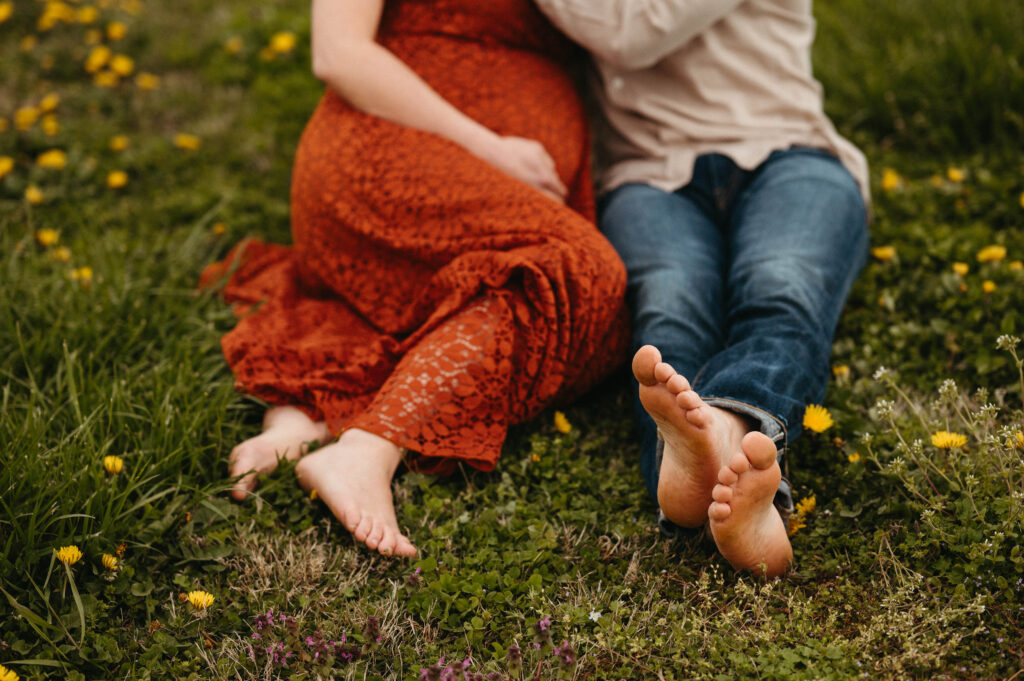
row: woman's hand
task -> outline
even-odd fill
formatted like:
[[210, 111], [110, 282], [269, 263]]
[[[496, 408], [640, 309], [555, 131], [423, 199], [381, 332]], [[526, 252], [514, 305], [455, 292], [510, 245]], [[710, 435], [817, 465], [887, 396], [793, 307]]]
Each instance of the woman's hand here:
[[555, 163], [542, 144], [534, 140], [511, 136], [498, 136], [478, 155], [486, 161], [505, 173], [530, 185], [561, 203], [566, 202], [567, 190], [557, 172]]

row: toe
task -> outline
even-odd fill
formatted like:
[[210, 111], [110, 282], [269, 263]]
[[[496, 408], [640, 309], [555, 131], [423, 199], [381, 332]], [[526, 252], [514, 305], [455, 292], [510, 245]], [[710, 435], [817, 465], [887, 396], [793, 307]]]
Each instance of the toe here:
[[399, 534], [396, 539], [395, 554], [400, 556], [413, 557], [417, 556], [417, 548], [403, 535]]
[[664, 383], [676, 375], [674, 368], [670, 365], [664, 362], [660, 362], [654, 366], [654, 376], [657, 381]]
[[690, 410], [699, 408], [705, 404], [703, 402], [697, 393], [691, 390], [686, 390], [678, 392], [676, 399], [678, 405], [684, 409]]
[[377, 547], [377, 549], [382, 555], [389, 556], [394, 554], [397, 543], [396, 534], [391, 528], [386, 528], [383, 534], [383, 536]]
[[365, 540], [367, 546], [372, 549], [376, 549], [380, 546], [385, 534], [385, 529], [380, 521], [375, 520], [372, 525], [371, 529]]
[[711, 413], [704, 405], [685, 410], [685, 417], [688, 422], [694, 426], [701, 429], [708, 428], [712, 423], [712, 417]]
[[709, 507], [708, 512], [708, 517], [713, 521], [725, 521], [731, 514], [731, 507], [728, 503], [712, 502]]
[[660, 362], [661, 358], [660, 352], [653, 346], [645, 345], [637, 351], [633, 359], [632, 368], [634, 375], [641, 384], [648, 386], [654, 385], [657, 381], [654, 376], [654, 367]]
[[361, 514], [361, 518], [355, 528], [351, 530], [353, 534], [358, 541], [363, 542], [368, 538], [373, 527], [373, 519], [367, 514]]
[[731, 502], [733, 495], [733, 488], [730, 486], [719, 484], [712, 489], [712, 499], [717, 502], [726, 503]]
[[728, 466], [724, 466], [719, 470], [718, 480], [720, 484], [730, 486], [736, 484], [740, 476]]
[[776, 462], [777, 450], [775, 444], [765, 434], [755, 431], [746, 434], [741, 443], [741, 447], [746, 457], [754, 468], [763, 470], [772, 466]]
[[670, 392], [678, 394], [689, 390], [689, 384], [685, 377], [680, 374], [676, 374], [667, 381], [666, 386]]
[[742, 474], [746, 472], [750, 469], [750, 462], [743, 452], [738, 452], [729, 460], [729, 468], [734, 472], [738, 474]]

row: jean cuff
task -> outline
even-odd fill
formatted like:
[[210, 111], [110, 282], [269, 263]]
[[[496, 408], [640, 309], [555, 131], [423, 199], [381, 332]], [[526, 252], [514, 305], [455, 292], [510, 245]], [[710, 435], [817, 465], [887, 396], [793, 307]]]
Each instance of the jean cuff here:
[[[751, 418], [757, 425], [757, 429], [771, 439], [777, 448], [777, 461], [783, 474], [773, 502], [784, 521], [793, 513], [795, 507], [793, 499], [791, 485], [788, 479], [788, 459], [785, 455], [787, 450], [787, 431], [784, 423], [767, 412], [752, 405], [728, 398], [702, 397], [702, 401], [706, 404], [738, 413]], [[658, 527], [662, 535], [669, 538], [675, 538], [682, 529], [667, 518], [659, 508], [657, 520]], [[664, 443], [659, 432], [656, 453], [656, 467], [660, 471], [664, 447]]]

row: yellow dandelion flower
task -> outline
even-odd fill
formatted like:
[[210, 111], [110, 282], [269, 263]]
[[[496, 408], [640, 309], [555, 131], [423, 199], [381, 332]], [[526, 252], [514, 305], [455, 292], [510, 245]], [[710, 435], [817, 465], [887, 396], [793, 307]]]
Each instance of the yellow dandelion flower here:
[[0, 133], [6, 132], [10, 125], [8, 120], [4, 117], [0, 116]]
[[116, 570], [118, 563], [118, 558], [111, 554], [102, 554], [101, 562], [104, 567], [109, 570]]
[[793, 536], [801, 529], [806, 528], [806, 523], [802, 517], [794, 514], [788, 518], [787, 525], [787, 532], [788, 536]]
[[24, 52], [31, 52], [36, 47], [38, 40], [35, 35], [26, 35], [19, 41], [19, 49]]
[[140, 72], [135, 79], [135, 83], [138, 88], [142, 90], [154, 90], [159, 88], [161, 81], [160, 77], [154, 74], [147, 72]]
[[855, 463], [861, 461], [861, 454], [855, 452], [848, 455], [847, 458], [850, 463]]
[[124, 135], [116, 135], [110, 139], [108, 145], [111, 150], [117, 152], [124, 151], [129, 145], [129, 138]]
[[52, 249], [49, 254], [51, 259], [60, 263], [68, 263], [71, 261], [72, 253], [68, 247], [64, 246], [59, 246], [59, 247]]
[[832, 368], [833, 375], [836, 379], [843, 380], [850, 376], [850, 370], [849, 366], [844, 364], [845, 365], [838, 365]]
[[93, 80], [94, 84], [99, 87], [108, 88], [112, 88], [117, 86], [119, 82], [119, 78], [118, 74], [110, 70], [104, 70], [94, 75]]
[[803, 419], [803, 426], [808, 429], [818, 433], [823, 432], [833, 425], [834, 422], [828, 410], [823, 406], [811, 404], [806, 407]]
[[959, 291], [964, 293], [968, 291], [968, 287], [965, 283], [961, 283], [959, 287]]
[[997, 287], [996, 283], [990, 280], [985, 280], [982, 284], [982, 289], [985, 294], [989, 294], [993, 292]]
[[35, 237], [37, 243], [44, 247], [50, 247], [56, 245], [59, 240], [59, 233], [55, 230], [51, 228], [44, 228], [36, 230]]
[[98, 10], [92, 6], [83, 6], [76, 12], [76, 19], [79, 24], [90, 24], [96, 21], [99, 15]]
[[179, 133], [174, 136], [173, 141], [173, 145], [181, 149], [192, 151], [199, 149], [201, 142], [200, 138], [194, 135], [185, 133]]
[[66, 165], [67, 161], [67, 157], [64, 151], [57, 149], [51, 149], [39, 155], [36, 160], [37, 165], [44, 168], [56, 170], [63, 169]]
[[563, 434], [567, 434], [571, 431], [572, 427], [564, 413], [560, 411], [556, 411], [554, 415], [554, 426], [557, 431]]
[[7, 1], [5, 2], [0, 2], [0, 23], [3, 23], [11, 17], [13, 13], [13, 2]]
[[19, 681], [19, 676], [14, 671], [9, 669], [2, 665], [0, 665], [0, 681]]
[[31, 204], [36, 205], [40, 204], [46, 199], [43, 193], [39, 188], [34, 185], [29, 185], [26, 189], [24, 195], [25, 199]]
[[60, 103], [60, 96], [56, 93], [49, 93], [41, 99], [38, 108], [39, 112], [48, 113], [54, 111]]
[[106, 182], [108, 188], [116, 189], [124, 187], [128, 181], [128, 176], [126, 172], [121, 170], [117, 170], [109, 173]]
[[38, 110], [34, 107], [24, 107], [17, 109], [14, 115], [14, 123], [16, 128], [21, 131], [27, 131], [35, 124], [40, 114]]
[[798, 515], [805, 516], [813, 512], [816, 508], [816, 496], [813, 494], [800, 500], [796, 505], [796, 512]]
[[132, 58], [122, 54], [119, 54], [112, 57], [109, 64], [109, 68], [120, 76], [125, 77], [131, 74], [134, 70], [134, 61]]
[[946, 177], [952, 182], [958, 183], [962, 182], [965, 178], [965, 173], [962, 168], [954, 167], [949, 167], [946, 172]]
[[88, 29], [85, 34], [84, 41], [86, 45], [93, 46], [100, 44], [103, 39], [103, 35], [101, 31], [97, 29]]
[[969, 272], [969, 264], [962, 262], [953, 262], [952, 269], [957, 275], [964, 276]]
[[967, 437], [963, 434], [944, 431], [938, 431], [932, 435], [931, 441], [933, 445], [941, 449], [950, 449], [963, 447], [967, 441]]
[[540, 462], [541, 460], [541, 456], [537, 453], [535, 452], [531, 454], [531, 461], [535, 463]]
[[886, 191], [892, 191], [899, 187], [902, 182], [902, 179], [898, 172], [891, 168], [885, 168], [883, 171], [881, 182], [882, 189]]
[[83, 554], [78, 547], [74, 545], [62, 547], [58, 550], [55, 550], [56, 556], [59, 561], [66, 565], [71, 565], [77, 562], [81, 559]]
[[289, 52], [294, 49], [297, 41], [296, 35], [289, 31], [281, 31], [272, 36], [269, 44], [270, 48], [277, 54], [281, 54]]
[[192, 591], [187, 594], [187, 600], [196, 610], [204, 610], [209, 607], [213, 603], [215, 599], [213, 595], [207, 592], [200, 590]]
[[881, 261], [888, 261], [895, 257], [896, 253], [895, 247], [891, 246], [881, 246], [870, 249], [872, 256]]
[[83, 266], [82, 267], [76, 268], [71, 271], [71, 275], [72, 280], [77, 281], [84, 287], [88, 287], [93, 279], [93, 271], [91, 267]]
[[[122, 471], [124, 463], [122, 458], [114, 455], [108, 455], [103, 458], [103, 465], [107, 472], [112, 475], [116, 475]], [[91, 269], [88, 277], [91, 278]], [[80, 268], [84, 270], [89, 268]]]
[[1008, 263], [1008, 270], [1014, 271], [1024, 269], [1024, 263], [1020, 260], [1016, 260]]
[[92, 49], [87, 57], [84, 65], [85, 69], [88, 73], [98, 73], [108, 62], [113, 54], [110, 48], [104, 45], [98, 45]]
[[270, 61], [274, 59], [276, 55], [276, 53], [270, 45], [262, 47], [259, 53], [259, 58], [263, 61]]
[[106, 27], [106, 34], [108, 39], [112, 41], [117, 41], [122, 39], [126, 33], [126, 26], [122, 23], [118, 21], [112, 21]]
[[41, 127], [44, 133], [48, 136], [54, 136], [58, 134], [60, 127], [58, 120], [55, 114], [50, 114], [42, 118]]
[[227, 225], [223, 222], [218, 222], [213, 225], [212, 230], [214, 234], [219, 236], [225, 234], [227, 230]]
[[983, 248], [977, 253], [977, 260], [980, 262], [997, 262], [1006, 257], [1007, 251], [1004, 245], [991, 245]]
[[241, 37], [237, 36], [232, 36], [225, 41], [224, 48], [226, 52], [233, 55], [239, 53], [243, 47], [243, 41]]
[[13, 158], [6, 156], [0, 156], [0, 180], [12, 171], [14, 167], [14, 162]]

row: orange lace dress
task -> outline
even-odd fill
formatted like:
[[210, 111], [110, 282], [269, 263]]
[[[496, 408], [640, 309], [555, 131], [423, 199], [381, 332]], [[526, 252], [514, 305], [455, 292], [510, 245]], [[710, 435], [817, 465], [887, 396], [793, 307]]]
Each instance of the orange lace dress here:
[[410, 451], [409, 466], [425, 472], [450, 473], [459, 459], [485, 471], [494, 467], [509, 425], [529, 419], [556, 400], [566, 400], [591, 386], [628, 355], [628, 330], [623, 303], [625, 271], [615, 252], [593, 224], [593, 202], [584, 111], [562, 65], [573, 49], [527, 0], [407, 0], [386, 3], [378, 38], [454, 106], [497, 133], [539, 140], [551, 155], [570, 194], [565, 206], [498, 170], [447, 139], [360, 113], [328, 90], [302, 135], [295, 162], [291, 195], [293, 247], [247, 240], [203, 274], [204, 284], [223, 284], [225, 298], [238, 304], [241, 320], [221, 342], [240, 389], [274, 404], [296, 405], [337, 433], [353, 426], [375, 433]]

